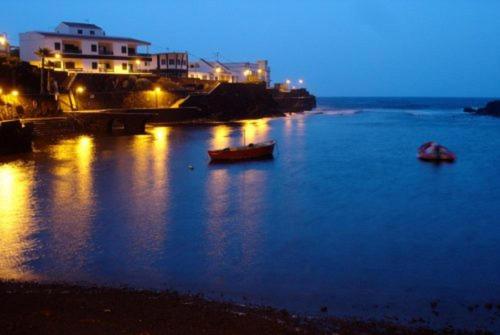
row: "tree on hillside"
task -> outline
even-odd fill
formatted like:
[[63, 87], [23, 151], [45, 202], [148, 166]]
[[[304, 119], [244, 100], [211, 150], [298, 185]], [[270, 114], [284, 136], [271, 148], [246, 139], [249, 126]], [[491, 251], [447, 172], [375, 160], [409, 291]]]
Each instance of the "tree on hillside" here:
[[41, 65], [40, 84], [40, 94], [44, 94], [44, 80], [45, 62], [45, 58], [49, 57], [53, 56], [52, 55], [51, 51], [47, 48], [39, 48], [34, 54], [41, 58]]

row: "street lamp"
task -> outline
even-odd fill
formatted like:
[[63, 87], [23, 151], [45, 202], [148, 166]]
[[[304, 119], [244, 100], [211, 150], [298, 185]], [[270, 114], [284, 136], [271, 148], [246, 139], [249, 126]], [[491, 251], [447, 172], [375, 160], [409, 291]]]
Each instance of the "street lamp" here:
[[[84, 93], [85, 89], [86, 88], [82, 86], [78, 86], [76, 89], [77, 96], [78, 95], [80, 95]], [[80, 99], [76, 98], [75, 101], [77, 110], [81, 109], [79, 107], [79, 105], [78, 100]]]
[[155, 94], [156, 108], [158, 108], [158, 95], [161, 91], [161, 88], [159, 87], [155, 87], [154, 92]]
[[5, 36], [0, 36], [0, 45], [4, 46], [6, 44], [7, 40]]
[[19, 91], [15, 90], [14, 89], [11, 93], [12, 96], [15, 97], [19, 96]]
[[304, 80], [303, 79], [300, 79], [299, 78], [298, 83], [302, 85], [304, 82]]

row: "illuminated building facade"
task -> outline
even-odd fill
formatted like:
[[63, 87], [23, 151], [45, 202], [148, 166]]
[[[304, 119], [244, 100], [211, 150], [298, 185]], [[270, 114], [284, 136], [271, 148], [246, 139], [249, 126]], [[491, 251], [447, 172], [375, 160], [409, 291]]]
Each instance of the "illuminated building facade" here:
[[169, 77], [174, 77], [183, 78], [188, 77], [188, 68], [189, 60], [187, 52], [166, 52], [162, 53], [159, 53], [152, 55], [152, 61], [146, 66], [141, 62], [138, 68], [142, 70]]
[[153, 58], [147, 53], [140, 53], [140, 48], [148, 48], [151, 43], [133, 38], [107, 36], [104, 30], [97, 25], [86, 23], [62, 22], [56, 27], [55, 32], [32, 31], [20, 34], [20, 59], [36, 66], [41, 66], [41, 58], [35, 54], [41, 47], [50, 50], [50, 55], [45, 62], [56, 71], [121, 74], [140, 72], [140, 68], [149, 66]]
[[189, 78], [194, 78], [202, 80], [209, 80], [222, 81], [234, 83], [248, 83], [265, 82], [268, 87], [270, 83], [270, 69], [267, 61], [263, 60], [254, 63], [250, 62], [230, 62], [208, 61], [201, 59], [189, 64]]
[[0, 57], [5, 57], [9, 56], [10, 52], [10, 47], [8, 39], [6, 34], [0, 33]]

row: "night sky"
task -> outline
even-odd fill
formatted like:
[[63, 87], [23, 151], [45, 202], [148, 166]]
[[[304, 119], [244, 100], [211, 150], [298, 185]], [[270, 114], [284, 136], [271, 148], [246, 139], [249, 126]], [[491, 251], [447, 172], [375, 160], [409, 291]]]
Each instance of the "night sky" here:
[[92, 0], [81, 1], [33, 0], [12, 1], [1, 0], [0, 31], [6, 32], [14, 43], [18, 44], [18, 33], [31, 30], [52, 30], [62, 20], [96, 23], [105, 29], [108, 35], [136, 37], [154, 43], [150, 51], [187, 50], [194, 57], [214, 58], [218, 51], [222, 60], [233, 61], [269, 59], [272, 70], [272, 79], [276, 81], [304, 79], [313, 93], [322, 96], [500, 96], [500, 0], [371, 0], [367, 1], [327, 0], [292, 1], [258, 0], [177, 1], [153, 0], [146, 1]]

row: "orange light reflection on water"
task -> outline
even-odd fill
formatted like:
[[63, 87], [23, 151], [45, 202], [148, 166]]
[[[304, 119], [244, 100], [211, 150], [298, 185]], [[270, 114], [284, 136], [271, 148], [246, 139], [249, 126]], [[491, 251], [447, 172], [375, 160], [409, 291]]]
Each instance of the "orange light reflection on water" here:
[[242, 121], [242, 128], [243, 136], [245, 137], [245, 141], [247, 145], [251, 143], [263, 142], [270, 139], [267, 138], [270, 128], [268, 123], [269, 119], [263, 118], [264, 119], [252, 120], [248, 120]]
[[80, 136], [74, 139], [62, 140], [51, 148], [51, 155], [57, 162], [53, 171], [57, 178], [53, 179], [52, 190], [52, 225], [50, 231], [53, 240], [51, 249], [54, 253], [54, 257], [58, 259], [61, 267], [66, 267], [70, 269], [77, 269], [85, 264], [85, 250], [91, 235], [92, 220], [96, 210], [93, 163], [95, 159], [95, 151], [94, 138], [87, 136]]
[[31, 237], [36, 229], [36, 224], [33, 219], [32, 189], [34, 178], [34, 166], [11, 163], [0, 165], [0, 278], [5, 279], [13, 279], [30, 280], [35, 279], [35, 275], [25, 266], [29, 259], [28, 253], [33, 251], [36, 247], [36, 243]]
[[[148, 130], [148, 134], [134, 136], [131, 149], [132, 173], [128, 176], [129, 180], [122, 192], [130, 192], [131, 200], [126, 209], [128, 228], [132, 231], [129, 248], [131, 262], [136, 258], [143, 259], [145, 254], [153, 254], [160, 252], [166, 238], [168, 223], [162, 218], [170, 206], [169, 160], [169, 139], [171, 131], [171, 127], [155, 127]], [[152, 263], [148, 269], [152, 273], [156, 271]]]
[[229, 126], [225, 125], [218, 125], [212, 128], [212, 142], [210, 146], [213, 149], [220, 149], [228, 147], [231, 145], [231, 139], [230, 137], [231, 129]]

